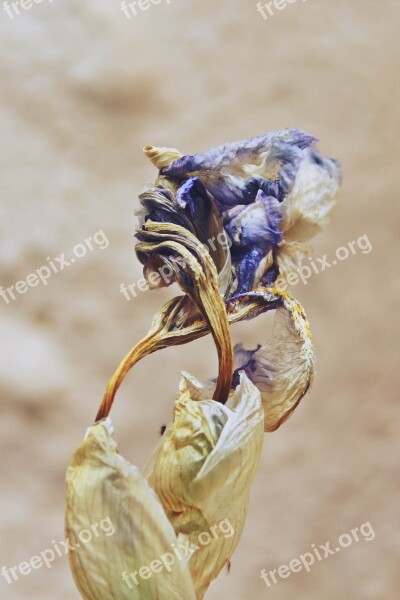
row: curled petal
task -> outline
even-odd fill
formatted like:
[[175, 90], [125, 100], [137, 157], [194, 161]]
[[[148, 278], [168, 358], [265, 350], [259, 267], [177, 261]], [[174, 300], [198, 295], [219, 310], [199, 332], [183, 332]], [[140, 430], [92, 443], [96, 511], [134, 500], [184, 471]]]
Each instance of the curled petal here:
[[[210, 387], [199, 384], [191, 376], [185, 375], [181, 383], [180, 394], [175, 405], [173, 424], [165, 433], [155, 458], [148, 480], [159, 497], [179, 539], [197, 549], [188, 561], [197, 599], [201, 600], [210, 583], [229, 561], [239, 541], [248, 507], [250, 489], [260, 457], [263, 441], [263, 412], [258, 391], [243, 372], [238, 387], [225, 406], [210, 400]], [[201, 545], [201, 535], [214, 530], [214, 534], [207, 544]], [[222, 522], [229, 528], [229, 534], [221, 534]], [[214, 535], [219, 525], [220, 535]]]
[[286, 129], [276, 132], [269, 132], [255, 137], [240, 141], [226, 144], [211, 149], [206, 152], [182, 157], [163, 170], [164, 175], [174, 178], [183, 178], [187, 175], [199, 171], [218, 171], [231, 173], [240, 176], [247, 175], [257, 167], [263, 165], [265, 158], [274, 142], [282, 141], [302, 149], [307, 147], [316, 141], [314, 137], [296, 129]]
[[233, 264], [236, 272], [237, 282], [235, 293], [239, 294], [255, 288], [262, 279], [265, 274], [272, 266], [274, 262], [274, 252], [283, 239], [279, 227], [282, 217], [281, 205], [275, 198], [267, 196], [260, 190], [254, 203], [246, 206], [237, 206], [224, 214], [224, 227], [232, 242], [231, 251]]
[[181, 185], [177, 191], [176, 198], [179, 205], [189, 215], [194, 227], [196, 235], [201, 242], [207, 249], [215, 264], [218, 273], [219, 281], [219, 290], [224, 294], [228, 287], [231, 281], [231, 255], [229, 250], [230, 242], [223, 228], [222, 219], [214, 208], [206, 189], [198, 177], [192, 177], [187, 180]]
[[145, 155], [150, 159], [153, 164], [157, 169], [161, 169], [166, 167], [173, 163], [176, 160], [182, 157], [182, 154], [177, 150], [173, 148], [161, 147], [156, 147], [149, 145], [143, 148]]
[[[168, 210], [163, 205], [163, 199], [158, 203], [155, 197], [149, 202], [149, 197], [142, 198], [147, 218], [156, 221], [178, 224], [195, 233], [204, 242], [210, 230], [210, 209], [216, 217], [219, 229], [222, 225], [233, 243], [230, 258], [228, 249], [211, 255], [220, 274], [222, 271], [220, 290], [227, 296], [235, 292], [239, 294], [256, 288], [259, 284], [270, 285], [276, 280], [285, 258], [280, 258], [280, 253], [285, 251], [282, 242], [300, 242], [308, 239], [317, 233], [328, 221], [336, 200], [336, 196], [340, 183], [340, 168], [336, 161], [321, 157], [316, 147], [316, 138], [296, 129], [285, 129], [248, 139], [219, 146], [203, 153], [181, 156], [170, 162], [172, 154], [168, 154], [168, 164], [160, 169], [157, 187], [169, 187], [170, 195]], [[278, 206], [272, 209], [277, 217], [271, 225], [271, 214], [263, 220], [259, 209], [260, 200], [265, 204], [275, 202]], [[145, 264], [145, 274], [148, 278], [154, 265]], [[155, 150], [150, 146], [150, 155]], [[246, 226], [240, 222], [246, 220]]]
[[[176, 561], [172, 568], [152, 573], [150, 577], [137, 579], [138, 585], [128, 575], [136, 573], [142, 567], [147, 567], [166, 553], [177, 543], [176, 535], [156, 495], [137, 468], [128, 463], [118, 452], [112, 433], [111, 421], [107, 419], [98, 423], [89, 429], [85, 438], [73, 455], [67, 471], [67, 491], [66, 534], [70, 542], [76, 549], [69, 553], [70, 564], [77, 587], [85, 600], [179, 600], [186, 599], [195, 600], [193, 585], [186, 561]], [[111, 535], [93, 535], [89, 543], [80, 543], [80, 533], [84, 530], [91, 530], [92, 526], [102, 524], [105, 519], [110, 526], [107, 530]]]
[[282, 228], [286, 241], [306, 241], [320, 231], [328, 222], [333, 209], [336, 203], [336, 197], [341, 183], [341, 173], [339, 165], [335, 160], [323, 158], [314, 150], [308, 150], [299, 167], [293, 187], [285, 201], [285, 210]]
[[255, 202], [247, 206], [239, 205], [224, 214], [224, 226], [234, 246], [247, 246], [255, 244], [266, 247], [271, 247], [279, 244], [282, 239], [282, 234], [278, 228], [282, 219], [282, 213], [281, 206], [275, 198], [266, 196], [262, 191], [260, 191]]
[[276, 309], [274, 332], [271, 342], [258, 346], [255, 350], [247, 351], [240, 345], [235, 346], [235, 372], [233, 380], [234, 385], [240, 374], [243, 370], [260, 391], [265, 416], [264, 421], [265, 431], [274, 431], [289, 418], [310, 387], [314, 378], [315, 362], [311, 333], [307, 319], [303, 309], [297, 301], [287, 295], [283, 300], [283, 306]]

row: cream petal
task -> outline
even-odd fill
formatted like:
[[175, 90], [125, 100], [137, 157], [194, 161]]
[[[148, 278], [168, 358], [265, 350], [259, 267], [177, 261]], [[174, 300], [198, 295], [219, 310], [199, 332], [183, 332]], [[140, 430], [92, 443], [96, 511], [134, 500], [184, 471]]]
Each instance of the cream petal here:
[[285, 200], [285, 212], [282, 227], [286, 241], [306, 241], [312, 237], [328, 224], [332, 212], [336, 204], [336, 199], [341, 181], [341, 174], [339, 166], [334, 160], [321, 158], [317, 163], [313, 158], [314, 155], [310, 149], [307, 156], [300, 164], [296, 177], [293, 188]]
[[156, 147], [148, 145], [143, 148], [143, 151], [145, 154], [151, 161], [156, 168], [161, 169], [168, 166], [178, 159], [182, 157], [182, 154], [178, 150], [174, 148], [162, 147]]
[[[169, 571], [165, 568], [156, 573], [147, 568], [151, 575], [145, 579], [138, 575], [140, 567], [149, 567], [152, 561], [159, 560], [177, 543], [176, 535], [156, 495], [137, 468], [133, 466], [120, 455], [112, 435], [111, 420], [106, 419], [89, 428], [86, 437], [74, 453], [67, 471], [67, 490], [66, 535], [72, 545], [79, 545], [81, 532], [101, 523], [106, 518], [113, 526], [114, 534], [94, 536], [87, 544], [80, 543], [79, 548], [69, 554], [70, 565], [79, 591], [85, 600], [178, 600], [195, 598], [192, 581], [185, 561], [175, 560]], [[137, 585], [128, 575], [136, 572]], [[123, 573], [127, 574], [128, 584], [123, 579]]]
[[275, 430], [288, 419], [311, 386], [314, 378], [315, 360], [311, 333], [308, 321], [302, 306], [293, 298], [282, 292], [283, 306], [276, 309], [273, 339], [268, 343], [262, 345], [253, 351], [245, 351], [241, 345], [235, 346], [236, 360], [236, 365], [235, 377], [244, 371], [256, 387], [260, 390], [265, 418], [264, 428], [266, 432]]
[[[181, 383], [180, 393], [175, 405], [174, 423], [164, 436], [148, 479], [156, 491], [173, 525], [179, 540], [190, 543], [196, 549], [190, 559], [189, 566], [196, 591], [196, 598], [201, 599], [211, 582], [229, 561], [239, 541], [244, 525], [248, 506], [250, 489], [260, 457], [263, 443], [263, 411], [258, 390], [243, 373], [238, 387], [225, 405], [203, 398], [210, 389], [202, 386], [193, 378], [185, 376]], [[221, 524], [228, 528], [230, 535], [223, 535]]]
[[291, 273], [296, 273], [300, 267], [304, 264], [305, 259], [310, 256], [310, 251], [308, 247], [298, 242], [282, 242], [276, 255], [276, 260], [279, 270], [279, 275], [286, 280], [288, 275]]

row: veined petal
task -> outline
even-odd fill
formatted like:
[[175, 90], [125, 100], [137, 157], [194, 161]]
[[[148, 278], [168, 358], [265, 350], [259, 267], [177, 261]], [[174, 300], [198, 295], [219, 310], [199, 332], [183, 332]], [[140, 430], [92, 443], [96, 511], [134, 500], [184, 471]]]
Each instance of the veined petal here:
[[224, 227], [232, 242], [231, 251], [233, 265], [235, 269], [237, 282], [236, 293], [240, 294], [256, 287], [262, 279], [265, 274], [272, 266], [274, 262], [274, 254], [278, 249], [283, 237], [279, 228], [282, 217], [282, 205], [274, 198], [268, 197], [260, 190], [254, 203], [247, 206], [237, 206], [224, 214]]
[[328, 224], [333, 209], [336, 204], [336, 198], [341, 182], [341, 172], [339, 164], [335, 160], [323, 158], [314, 150], [309, 149], [305, 154], [304, 158], [299, 167], [292, 190], [288, 195], [285, 201], [285, 210], [282, 228], [286, 241], [306, 241], [312, 237]]
[[237, 206], [224, 214], [224, 226], [234, 246], [240, 246], [244, 247], [256, 244], [262, 247], [270, 248], [279, 244], [282, 240], [282, 234], [279, 228], [283, 213], [280, 203], [274, 198], [268, 197], [261, 191], [259, 191], [255, 202], [247, 206]]
[[240, 344], [235, 347], [235, 373], [233, 379], [233, 386], [237, 382], [241, 372], [245, 372], [249, 378], [260, 391], [265, 417], [264, 427], [266, 431], [274, 431], [289, 418], [310, 387], [314, 378], [315, 360], [310, 329], [304, 310], [296, 300], [288, 296], [283, 296], [283, 306], [276, 309], [274, 332], [271, 342], [261, 345], [252, 351], [245, 350]]
[[[258, 390], [242, 372], [238, 387], [224, 406], [210, 399], [211, 388], [197, 385], [192, 377], [186, 376], [181, 383], [180, 394], [175, 404], [174, 423], [165, 433], [155, 458], [148, 480], [156, 491], [173, 525], [179, 540], [190, 543], [196, 550], [189, 560], [189, 566], [196, 591], [197, 600], [201, 600], [210, 583], [229, 561], [239, 541], [247, 511], [250, 489], [260, 457], [263, 441], [263, 411]], [[218, 526], [223, 522], [230, 525], [230, 535], [209, 536], [207, 545], [201, 543], [201, 534], [218, 530]]]
[[[172, 568], [153, 573], [148, 566], [170, 551], [177, 542], [175, 533], [156, 495], [137, 468], [128, 463], [118, 452], [112, 433], [112, 422], [108, 419], [90, 427], [85, 438], [73, 455], [67, 473], [66, 535], [76, 550], [69, 553], [70, 564], [77, 587], [85, 600], [177, 600], [187, 599], [196, 600], [187, 564], [183, 561], [176, 561]], [[84, 530], [91, 530], [92, 525], [99, 525], [105, 519], [113, 525], [114, 532], [111, 536], [93, 535], [89, 543], [82, 544], [79, 535]], [[138, 570], [147, 566], [150, 576], [138, 579]], [[134, 579], [130, 579], [129, 574], [136, 574], [137, 585]]]
[[225, 144], [211, 149], [203, 153], [184, 156], [162, 170], [164, 175], [174, 178], [183, 178], [189, 174], [199, 171], [224, 171], [240, 175], [247, 174], [246, 165], [261, 165], [270, 149], [273, 142], [280, 141], [288, 143], [303, 149], [312, 144], [317, 139], [297, 129], [285, 129], [280, 131], [270, 132], [248, 139]]
[[298, 270], [304, 262], [306, 258], [310, 256], [310, 251], [308, 247], [298, 242], [282, 242], [279, 247], [278, 251], [276, 254], [276, 261], [279, 271], [279, 275], [286, 279], [289, 274]]

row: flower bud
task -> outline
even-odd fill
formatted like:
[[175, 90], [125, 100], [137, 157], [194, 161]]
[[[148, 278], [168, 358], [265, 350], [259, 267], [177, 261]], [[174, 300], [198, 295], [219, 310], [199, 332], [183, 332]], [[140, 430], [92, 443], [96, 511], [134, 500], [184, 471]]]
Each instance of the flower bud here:
[[[175, 407], [173, 424], [165, 433], [149, 476], [149, 481], [159, 497], [179, 539], [192, 549], [189, 566], [196, 592], [196, 598], [201, 600], [210, 583], [229, 561], [238, 543], [243, 529], [248, 506], [250, 489], [260, 457], [263, 443], [264, 417], [259, 392], [243, 372], [238, 386], [225, 405], [212, 400], [212, 385], [203, 385], [189, 375], [184, 375]], [[224, 534], [221, 524], [229, 525], [229, 534]]]
[[[137, 468], [128, 463], [118, 452], [112, 433], [111, 421], [107, 419], [90, 427], [85, 438], [73, 455], [67, 471], [67, 490], [66, 535], [71, 546], [76, 549], [69, 554], [71, 568], [77, 587], [85, 600], [194, 600], [193, 586], [186, 562], [178, 560], [172, 548], [177, 542], [176, 535], [157, 497]], [[98, 535], [93, 534], [86, 544], [80, 536], [82, 531], [93, 531], [104, 519], [113, 524], [114, 532], [112, 536]]]

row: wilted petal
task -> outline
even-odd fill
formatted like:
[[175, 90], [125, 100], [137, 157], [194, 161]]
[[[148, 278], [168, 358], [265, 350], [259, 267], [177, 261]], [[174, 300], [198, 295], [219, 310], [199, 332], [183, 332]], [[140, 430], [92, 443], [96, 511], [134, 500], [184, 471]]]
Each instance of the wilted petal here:
[[262, 165], [273, 143], [279, 141], [288, 143], [302, 149], [307, 147], [316, 141], [314, 137], [296, 129], [286, 129], [276, 132], [270, 132], [244, 140], [225, 144], [211, 149], [203, 153], [184, 156], [162, 170], [164, 175], [174, 178], [182, 178], [197, 171], [221, 171], [243, 176], [255, 171], [255, 167]]
[[[314, 142], [315, 138], [297, 130], [282, 130], [247, 140], [225, 145], [202, 154], [187, 157], [183, 157], [162, 171], [163, 175], [179, 181], [194, 174], [201, 179], [206, 189], [212, 196], [220, 212], [227, 210], [239, 204], [251, 204], [255, 199], [260, 189], [268, 196], [274, 196], [280, 203], [292, 186], [295, 178], [298, 166], [302, 159], [304, 149]], [[184, 165], [191, 170], [185, 171]]]
[[[196, 231], [206, 232], [209, 221], [199, 208], [204, 205], [205, 200], [210, 201], [215, 214], [222, 218], [225, 231], [231, 235], [239, 214], [247, 207], [253, 207], [249, 213], [256, 215], [260, 198], [266, 198], [282, 205], [279, 210], [279, 219], [269, 229], [257, 218], [249, 220], [244, 234], [231, 250], [233, 271], [230, 271], [229, 251], [217, 263], [218, 272], [225, 266], [222, 289], [226, 296], [252, 290], [260, 283], [270, 286], [279, 274], [279, 266], [286, 259], [278, 257], [284, 249], [282, 242], [284, 233], [285, 242], [301, 241], [309, 238], [326, 224], [335, 203], [335, 198], [340, 182], [340, 170], [336, 161], [322, 158], [315, 146], [316, 138], [296, 129], [285, 129], [248, 139], [219, 146], [203, 153], [181, 156], [161, 169], [158, 183], [168, 181], [177, 202], [172, 202], [174, 211], [181, 212], [191, 224], [196, 217]], [[153, 220], [166, 222], [166, 210], [160, 211], [153, 208], [147, 214]], [[178, 223], [177, 218], [171, 218], [171, 223]], [[239, 240], [239, 235], [233, 236], [231, 240]], [[150, 270], [145, 266], [145, 274]]]
[[276, 309], [273, 338], [270, 342], [259, 346], [253, 351], [246, 350], [240, 345], [235, 346], [235, 374], [233, 380], [234, 385], [243, 371], [260, 391], [265, 416], [264, 431], [273, 431], [289, 418], [311, 385], [314, 377], [315, 361], [311, 333], [305, 313], [300, 304], [295, 299], [285, 296], [282, 307]]
[[193, 224], [197, 237], [207, 249], [215, 264], [218, 274], [220, 291], [224, 294], [228, 287], [231, 281], [231, 255], [229, 250], [230, 244], [229, 239], [224, 230], [221, 217], [214, 209], [207, 192], [199, 177], [192, 177], [185, 181], [178, 189], [176, 194], [176, 198], [179, 205], [189, 216]]
[[274, 261], [274, 254], [282, 240], [282, 234], [279, 229], [282, 216], [281, 206], [275, 198], [267, 197], [263, 192], [259, 191], [255, 202], [247, 206], [238, 206], [224, 214], [224, 227], [232, 242], [231, 251], [233, 264], [236, 271], [237, 281], [236, 293], [240, 294], [256, 287], [266, 272], [272, 265]]
[[297, 272], [298, 270], [304, 262], [306, 258], [310, 256], [310, 251], [308, 247], [298, 242], [282, 242], [279, 247], [279, 251], [277, 252], [276, 259], [277, 266], [279, 270], [279, 275], [286, 279], [289, 274], [293, 272]]
[[239, 205], [224, 214], [224, 226], [233, 244], [233, 249], [237, 246], [247, 246], [255, 244], [266, 247], [270, 247], [278, 245], [282, 239], [282, 234], [278, 228], [282, 219], [282, 211], [281, 206], [275, 198], [268, 197], [261, 191], [259, 191], [255, 202], [247, 206]]
[[[200, 600], [211, 582], [229, 561], [239, 541], [243, 528], [248, 505], [250, 488], [260, 457], [263, 441], [263, 411], [258, 390], [243, 373], [235, 392], [224, 406], [210, 399], [212, 391], [211, 383], [204, 387], [189, 376], [184, 377], [175, 406], [174, 421], [170, 429], [165, 433], [154, 461], [149, 481], [156, 491], [175, 530], [179, 540], [190, 543], [196, 550], [188, 562], [196, 591], [196, 597]], [[231, 526], [231, 534], [226, 536], [221, 533], [204, 544], [199, 541], [199, 534], [217, 530], [222, 521]]]
[[[73, 546], [79, 545], [76, 550], [69, 553], [70, 564], [77, 586], [84, 600], [172, 600], [195, 599], [192, 581], [185, 561], [176, 561], [169, 571], [165, 568], [145, 579], [138, 576], [138, 570], [149, 565], [171, 550], [172, 545], [177, 543], [176, 535], [157, 497], [137, 468], [128, 463], [118, 452], [112, 433], [111, 421], [107, 419], [98, 423], [89, 429], [85, 438], [72, 457], [67, 473], [66, 535]], [[79, 535], [84, 530], [91, 530], [92, 525], [98, 525], [105, 519], [114, 526], [114, 534], [109, 536], [101, 535], [92, 537], [89, 543], [80, 543]], [[138, 585], [128, 578], [126, 583], [123, 579], [123, 574], [136, 573]]]
[[282, 228], [286, 241], [306, 241], [312, 237], [328, 224], [331, 213], [336, 203], [336, 198], [341, 182], [341, 171], [338, 163], [334, 160], [321, 157], [316, 150], [311, 149], [305, 152], [304, 158], [299, 167], [293, 187], [285, 201], [285, 210]]

